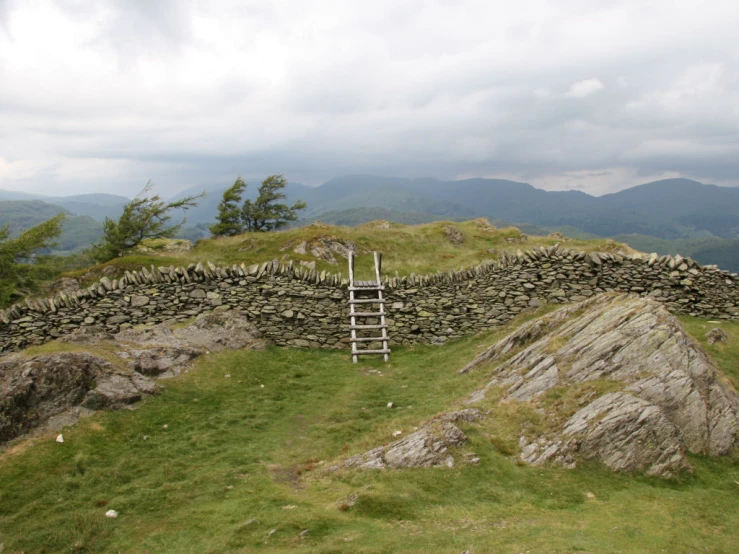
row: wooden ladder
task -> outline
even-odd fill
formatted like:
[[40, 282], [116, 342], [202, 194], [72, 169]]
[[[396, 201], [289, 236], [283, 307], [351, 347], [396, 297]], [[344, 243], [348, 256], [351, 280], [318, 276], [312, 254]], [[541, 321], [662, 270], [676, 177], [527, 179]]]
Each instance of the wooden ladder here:
[[[357, 364], [359, 355], [382, 354], [385, 362], [388, 362], [391, 351], [388, 346], [388, 337], [383, 295], [384, 288], [381, 283], [381, 271], [382, 253], [374, 252], [375, 281], [354, 281], [354, 252], [350, 250], [349, 257], [349, 311], [353, 362]], [[382, 342], [382, 349], [359, 349], [358, 345], [373, 342]], [[379, 318], [380, 324], [357, 324], [357, 318]], [[379, 305], [379, 311], [375, 312], [360, 308], [366, 311], [357, 311], [354, 307], [358, 305], [366, 306]], [[357, 337], [357, 331], [367, 333], [378, 330], [382, 331], [380, 336], [365, 336]]]

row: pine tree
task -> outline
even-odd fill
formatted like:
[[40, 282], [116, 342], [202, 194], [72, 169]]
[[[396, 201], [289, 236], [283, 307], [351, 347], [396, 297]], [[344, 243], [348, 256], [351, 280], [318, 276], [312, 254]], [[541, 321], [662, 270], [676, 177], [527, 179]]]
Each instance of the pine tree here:
[[0, 305], [5, 306], [34, 291], [38, 282], [43, 279], [51, 277], [55, 270], [46, 264], [44, 258], [35, 255], [40, 250], [47, 250], [56, 245], [56, 241], [62, 231], [62, 224], [66, 215], [62, 213], [47, 221], [28, 229], [15, 238], [9, 238], [9, 230], [8, 226], [0, 228]]
[[189, 196], [176, 201], [164, 202], [158, 194], [148, 198], [147, 194], [151, 189], [153, 185], [149, 181], [143, 191], [124, 207], [123, 213], [117, 221], [109, 218], [104, 221], [103, 236], [98, 244], [91, 247], [90, 255], [99, 262], [104, 262], [123, 254], [128, 250], [135, 247], [145, 239], [152, 238], [171, 238], [176, 234], [185, 222], [185, 218], [179, 223], [167, 228], [168, 223], [171, 219], [170, 211], [177, 209], [186, 210], [197, 205], [199, 199], [203, 197], [205, 193], [195, 196]]
[[240, 234], [244, 232], [244, 223], [242, 222], [241, 209], [240, 205], [243, 191], [247, 188], [247, 183], [239, 176], [231, 187], [224, 191], [222, 200], [219, 204], [218, 209], [217, 223], [209, 227], [211, 234], [216, 237], [221, 236], [232, 236]]
[[298, 219], [297, 211], [307, 208], [305, 202], [298, 201], [290, 207], [278, 201], [287, 198], [281, 190], [287, 185], [287, 180], [281, 175], [271, 175], [265, 179], [259, 187], [257, 199], [253, 202], [247, 199], [242, 208], [242, 220], [247, 231], [255, 232], [276, 230], [285, 226], [290, 222]]

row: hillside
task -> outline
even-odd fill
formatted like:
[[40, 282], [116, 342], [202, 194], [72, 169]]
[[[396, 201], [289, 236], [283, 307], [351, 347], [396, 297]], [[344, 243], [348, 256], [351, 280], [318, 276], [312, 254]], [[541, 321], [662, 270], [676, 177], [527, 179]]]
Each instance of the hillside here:
[[[210, 261], [217, 265], [259, 263], [275, 259], [283, 261], [292, 260], [295, 264], [314, 263], [316, 270], [347, 274], [346, 258], [340, 253], [349, 245], [355, 245], [358, 253], [357, 266], [360, 275], [371, 275], [371, 256], [365, 255], [375, 250], [386, 253], [382, 271], [392, 276], [396, 271], [401, 275], [423, 274], [475, 265], [485, 260], [498, 259], [505, 252], [515, 253], [518, 249], [565, 244], [562, 238], [550, 237], [525, 236], [515, 227], [497, 228], [484, 219], [464, 222], [436, 222], [418, 225], [404, 225], [380, 220], [353, 227], [344, 227], [318, 223], [275, 233], [247, 233], [234, 237], [226, 237], [202, 241], [189, 251], [176, 253], [166, 251], [137, 254], [108, 262], [115, 267], [137, 270], [140, 266], [173, 264], [180, 265], [202, 261]], [[606, 239], [592, 240], [571, 239], [566, 241], [566, 246], [587, 251], [633, 251], [627, 247]], [[455, 228], [460, 234], [454, 241], [449, 237]], [[298, 248], [301, 243], [306, 243], [304, 249]]]
[[73, 215], [70, 211], [60, 205], [52, 204], [39, 200], [0, 201], [0, 227], [8, 225], [12, 235], [16, 235], [22, 231], [39, 224], [61, 213], [68, 214], [62, 226], [62, 232], [55, 252], [63, 254], [86, 248], [102, 236], [102, 224], [88, 216]]
[[668, 240], [655, 237], [636, 234], [626, 234], [613, 237], [616, 241], [624, 243], [639, 251], [657, 252], [661, 255], [669, 254], [673, 255], [678, 254], [691, 257], [703, 264], [715, 264], [724, 269], [734, 272], [739, 272], [739, 239], [725, 239], [714, 237], [704, 238]]
[[[187, 252], [168, 252], [149, 242], [150, 251], [112, 261], [107, 267], [122, 269], [213, 261], [216, 265], [255, 264], [275, 259], [316, 265], [317, 272], [281, 291], [273, 281], [244, 276], [262, 299], [249, 312], [268, 337], [280, 316], [303, 330], [332, 316], [332, 303], [345, 303], [320, 294], [321, 270], [344, 271], [347, 244], [358, 247], [359, 277], [370, 274], [369, 250], [385, 252], [383, 274], [408, 276], [392, 301], [394, 325], [410, 329], [413, 318], [429, 318], [408, 301], [431, 310], [431, 300], [411, 276], [454, 269], [506, 256], [514, 273], [454, 284], [455, 296], [440, 287], [438, 309], [449, 310], [448, 326], [489, 319], [478, 298], [503, 298], [519, 314], [511, 321], [438, 344], [394, 345], [389, 364], [369, 357], [354, 365], [345, 349], [265, 347], [255, 342], [253, 329], [220, 320], [210, 327], [222, 334], [204, 336], [190, 307], [184, 314], [160, 309], [163, 286], [131, 277], [138, 287], [80, 304], [94, 313], [128, 297], [134, 312], [170, 319], [159, 326], [122, 327], [114, 334], [100, 324], [89, 325], [81, 314], [49, 314], [76, 334], [0, 358], [0, 383], [15, 394], [12, 424], [24, 430], [45, 414], [53, 417], [30, 437], [13, 439], [0, 454], [0, 535], [4, 549], [13, 552], [425, 552], [559, 552], [730, 551], [735, 540], [737, 453], [710, 458], [691, 445], [659, 478], [641, 475], [653, 466], [608, 470], [609, 457], [590, 459], [566, 445], [577, 466], [530, 465], [526, 453], [542, 454], [535, 437], [557, 442], [563, 423], [614, 394], [624, 396], [628, 385], [596, 373], [605, 366], [586, 357], [629, 359], [633, 367], [621, 376], [651, 383], [672, 376], [679, 364], [706, 363], [702, 349], [711, 357], [710, 382], [702, 365], [696, 387], [738, 387], [739, 322], [681, 316], [678, 321], [649, 299], [648, 309], [616, 299], [612, 318], [598, 295], [555, 313], [555, 305], [532, 302], [518, 290], [577, 285], [570, 294], [588, 293], [569, 273], [590, 284], [588, 259], [617, 265], [620, 256], [568, 258], [555, 248], [533, 269], [512, 257], [515, 251], [557, 245], [586, 250], [629, 251], [613, 241], [567, 241], [559, 237], [525, 237], [515, 228], [496, 229], [486, 219], [464, 222], [434, 222], [414, 227], [378, 221], [352, 228], [316, 224], [281, 232], [204, 241]], [[454, 420], [456, 441], [434, 467], [372, 471], [355, 468], [352, 460], [381, 448], [385, 464], [405, 438], [404, 448], [429, 429], [451, 429], [442, 415], [466, 410], [471, 397], [488, 416]], [[180, 304], [238, 299], [237, 281], [221, 281], [194, 295], [208, 269], [206, 263], [180, 283], [169, 283]], [[661, 282], [651, 269], [701, 277], [700, 270], [672, 259], [643, 263], [646, 274]], [[507, 392], [545, 390], [537, 398], [504, 403], [503, 370], [522, 375]], [[555, 362], [562, 370], [562, 382], [551, 381], [551, 371], [529, 372], [530, 356]], [[54, 387], [70, 387], [61, 397], [76, 409], [58, 417], [48, 408]], [[643, 345], [653, 346], [672, 372], [641, 366]], [[646, 429], [662, 441], [688, 435], [660, 425]], [[306, 321], [270, 305], [303, 302]], [[624, 269], [610, 275], [603, 269], [598, 287], [617, 286]], [[726, 342], [709, 343], [705, 333], [718, 325], [727, 335]], [[108, 286], [115, 276], [101, 266], [86, 272], [89, 279], [105, 273]], [[595, 373], [587, 379], [571, 376], [580, 365]], [[618, 405], [629, 426], [639, 415]], [[25, 399], [32, 408], [25, 419], [17, 413]], [[35, 375], [48, 375], [40, 387], [27, 380]], [[81, 360], [82, 378], [72, 372]], [[527, 271], [533, 284], [519, 280]], [[691, 337], [675, 332], [680, 324]], [[3, 420], [0, 431], [14, 428]], [[460, 373], [470, 363], [477, 370]], [[22, 325], [37, 325], [31, 316]], [[623, 340], [623, 352], [612, 345]], [[77, 425], [63, 427], [82, 415]], [[599, 311], [587, 312], [592, 301]]]
[[[604, 237], [622, 234], [639, 234], [669, 239], [721, 237], [734, 239], [739, 231], [739, 189], [704, 184], [686, 179], [668, 179], [640, 185], [612, 194], [596, 197], [577, 191], [545, 191], [524, 183], [499, 179], [471, 179], [456, 181], [441, 181], [434, 179], [410, 179], [365, 175], [350, 175], [330, 180], [317, 188], [290, 183], [286, 191], [290, 202], [300, 199], [307, 202], [308, 210], [301, 215], [305, 220], [320, 219], [321, 213], [360, 208], [378, 208], [443, 216], [450, 219], [479, 216], [552, 228], [569, 227]], [[208, 197], [187, 217], [191, 223], [210, 222], [214, 220], [223, 187], [209, 191]], [[258, 183], [252, 183], [247, 190], [247, 197], [255, 196]]]
[[[459, 375], [459, 369], [534, 315], [529, 313], [507, 326], [447, 345], [395, 349], [388, 365], [371, 359], [354, 366], [344, 352], [305, 349], [227, 350], [198, 358], [190, 371], [162, 382], [165, 391], [141, 401], [136, 410], [100, 412], [63, 431], [63, 443], [56, 442], [57, 430], [13, 443], [0, 457], [0, 532], [6, 550], [30, 552], [254, 552], [464, 552], [558, 552], [731, 551], [736, 517], [736, 460], [688, 455], [693, 474], [667, 481], [611, 472], [595, 462], [583, 462], [574, 470], [514, 463], [519, 429], [546, 425], [527, 404], [499, 408], [492, 429], [471, 422], [459, 424], [468, 442], [454, 449], [455, 467], [381, 471], [334, 469], [346, 457], [405, 436], [489, 382], [488, 370]], [[711, 347], [703, 336], [710, 324], [686, 317], [683, 322], [735, 383], [737, 378], [735, 360], [739, 353], [739, 323], [723, 323], [729, 342]], [[29, 350], [28, 355], [86, 352], [115, 361], [115, 349], [100, 343], [55, 343]], [[547, 406], [571, 406], [587, 389], [574, 390], [569, 397], [558, 388], [544, 398]], [[107, 510], [117, 511], [115, 520], [104, 517]]]

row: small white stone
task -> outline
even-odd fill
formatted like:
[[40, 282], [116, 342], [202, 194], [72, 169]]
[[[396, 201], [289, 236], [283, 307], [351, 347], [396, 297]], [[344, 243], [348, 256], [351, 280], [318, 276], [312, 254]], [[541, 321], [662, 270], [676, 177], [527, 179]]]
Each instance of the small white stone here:
[[232, 376], [229, 374], [225, 374], [224, 378], [225, 376], [225, 378], [229, 378]]
[[388, 402], [387, 407], [388, 408], [393, 408], [394, 405], [393, 402]]
[[105, 514], [106, 517], [111, 518], [117, 518], [118, 516], [118, 512], [114, 510], [110, 509], [112, 510], [108, 510]]
[[265, 386], [266, 385], [262, 384], [261, 383], [260, 388], [264, 388]]
[[402, 431], [401, 430], [397, 430], [393, 432], [392, 435], [394, 437], [400, 436], [402, 433]]
[[56, 438], [56, 442], [59, 443], [63, 443], [64, 441], [63, 435], [61, 434], [59, 434]]

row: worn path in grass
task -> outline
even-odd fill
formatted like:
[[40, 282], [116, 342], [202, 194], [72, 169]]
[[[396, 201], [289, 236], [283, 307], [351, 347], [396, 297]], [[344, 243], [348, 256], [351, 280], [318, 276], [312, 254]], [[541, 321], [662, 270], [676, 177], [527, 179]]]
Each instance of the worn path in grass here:
[[[598, 467], [585, 465], [574, 471], [521, 467], [510, 460], [493, 428], [464, 426], [471, 440], [461, 453], [476, 452], [480, 465], [388, 472], [327, 471], [334, 461], [392, 440], [393, 431], [409, 432], [427, 418], [453, 408], [453, 403], [488, 380], [486, 371], [460, 376], [455, 371], [507, 329], [440, 347], [419, 347], [394, 351], [390, 365], [370, 359], [354, 366], [346, 353], [270, 348], [263, 352], [224, 352], [201, 360], [192, 372], [167, 382], [164, 395], [146, 400], [134, 411], [99, 414], [64, 432], [65, 443], [59, 445], [50, 437], [17, 443], [0, 455], [0, 540], [5, 552], [449, 552], [715, 552], [733, 552], [739, 542], [739, 466], [732, 460], [691, 459], [696, 474], [676, 483], [610, 473]], [[724, 366], [739, 358], [739, 323], [727, 323], [731, 342], [714, 348]], [[706, 321], [685, 319], [690, 330], [703, 332]], [[108, 509], [120, 511], [117, 520], [103, 517]]]

